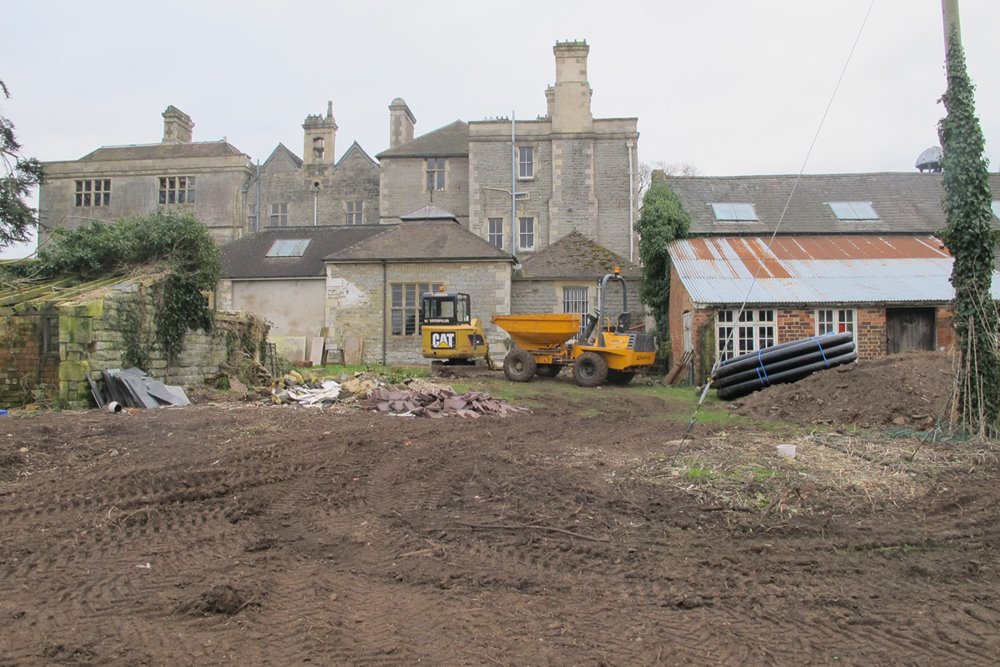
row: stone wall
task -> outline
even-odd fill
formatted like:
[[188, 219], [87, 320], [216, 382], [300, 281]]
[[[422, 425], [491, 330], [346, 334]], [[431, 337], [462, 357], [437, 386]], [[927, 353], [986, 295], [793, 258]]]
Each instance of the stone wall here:
[[470, 294], [473, 317], [482, 319], [492, 350], [501, 350], [500, 344], [504, 337], [489, 321], [493, 313], [510, 313], [510, 264], [506, 261], [480, 262], [433, 262], [400, 264], [386, 263], [329, 265], [327, 271], [327, 342], [335, 348], [343, 349], [349, 337], [360, 337], [363, 342], [363, 362], [377, 364], [418, 364], [429, 363], [422, 357], [420, 335], [396, 336], [391, 335], [391, 285], [395, 283], [431, 283], [444, 286], [445, 290], [463, 292]]
[[464, 156], [449, 156], [445, 158], [445, 190], [431, 192], [427, 190], [425, 157], [387, 157], [381, 160], [381, 184], [379, 188], [379, 212], [382, 223], [397, 223], [402, 215], [410, 213], [430, 204], [454, 214], [463, 227], [469, 228], [469, 158]]

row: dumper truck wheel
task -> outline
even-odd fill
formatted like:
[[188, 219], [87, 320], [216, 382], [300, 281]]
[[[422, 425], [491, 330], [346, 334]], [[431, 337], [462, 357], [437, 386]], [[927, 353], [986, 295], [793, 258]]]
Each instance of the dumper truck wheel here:
[[610, 384], [622, 386], [629, 384], [635, 376], [635, 371], [629, 371], [611, 370], [609, 369], [607, 378], [607, 382]]
[[536, 372], [540, 377], [552, 378], [556, 377], [560, 372], [563, 366], [559, 364], [538, 364]]
[[522, 349], [516, 348], [509, 351], [504, 360], [503, 367], [504, 373], [508, 380], [515, 382], [527, 382], [535, 375], [537, 364], [533, 355]]
[[585, 387], [596, 387], [604, 384], [607, 379], [608, 373], [608, 368], [606, 360], [600, 355], [594, 352], [585, 352], [574, 362], [573, 369], [573, 374], [576, 384]]

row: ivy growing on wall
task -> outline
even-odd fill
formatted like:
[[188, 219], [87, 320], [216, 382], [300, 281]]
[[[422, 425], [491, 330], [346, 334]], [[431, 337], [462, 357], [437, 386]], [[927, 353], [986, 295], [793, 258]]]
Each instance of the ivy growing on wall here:
[[1000, 360], [997, 349], [1000, 326], [996, 305], [991, 296], [995, 241], [991, 226], [992, 216], [987, 162], [984, 157], [984, 138], [975, 110], [973, 85], [967, 73], [964, 54], [954, 26], [948, 39], [947, 62], [947, 89], [942, 98], [947, 114], [938, 124], [943, 153], [942, 159], [944, 196], [943, 204], [948, 224], [942, 236], [954, 259], [951, 281], [955, 289], [954, 326], [961, 359], [956, 376], [957, 395], [952, 419], [976, 435], [996, 435], [1000, 410]]
[[690, 225], [690, 218], [677, 196], [662, 176], [655, 176], [643, 198], [641, 210], [635, 229], [640, 234], [639, 253], [642, 260], [642, 282], [640, 288], [640, 298], [650, 309], [656, 322], [657, 335], [661, 341], [668, 340], [668, 312], [670, 265], [668, 247], [671, 241], [687, 236]]
[[[202, 292], [213, 290], [221, 272], [218, 248], [204, 224], [189, 214], [163, 210], [147, 215], [123, 219], [115, 223], [96, 222], [76, 229], [57, 229], [48, 244], [40, 250], [32, 272], [35, 276], [53, 278], [67, 274], [89, 279], [136, 270], [162, 272], [166, 277], [155, 289], [154, 331], [157, 341], [172, 359], [180, 352], [186, 330], [211, 329], [212, 313]], [[144, 326], [144, 315], [129, 307], [127, 298], [120, 305], [119, 319], [125, 326], [124, 334], [134, 329], [135, 338], [127, 342], [126, 351], [133, 348], [136, 361], [148, 360], [148, 350], [144, 356], [136, 344]]]

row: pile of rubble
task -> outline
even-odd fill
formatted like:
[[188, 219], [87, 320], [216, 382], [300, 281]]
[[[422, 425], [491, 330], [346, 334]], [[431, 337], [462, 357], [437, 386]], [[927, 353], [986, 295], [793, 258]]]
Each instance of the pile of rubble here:
[[510, 404], [483, 392], [467, 392], [458, 396], [450, 387], [416, 378], [406, 380], [401, 388], [393, 385], [370, 373], [360, 373], [339, 382], [328, 378], [321, 379], [313, 374], [291, 371], [267, 390], [265, 401], [277, 405], [296, 405], [325, 408], [335, 405], [355, 405], [380, 412], [402, 416], [422, 416], [435, 418], [450, 415], [473, 417], [488, 415], [503, 416], [528, 410]]
[[527, 408], [513, 406], [506, 402], [483, 392], [472, 391], [459, 395], [447, 388], [439, 388], [435, 390], [409, 391], [394, 389], [376, 389], [361, 405], [383, 413], [390, 413], [402, 416], [420, 416], [436, 418], [452, 415], [475, 418], [484, 415], [506, 416], [513, 413], [527, 412]]

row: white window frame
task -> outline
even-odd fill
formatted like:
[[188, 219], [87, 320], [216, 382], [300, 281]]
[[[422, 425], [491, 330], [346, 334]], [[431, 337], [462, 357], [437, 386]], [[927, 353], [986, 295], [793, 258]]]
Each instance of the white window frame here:
[[527, 251], [533, 251], [535, 248], [535, 226], [534, 224], [535, 218], [531, 216], [522, 216], [518, 218], [518, 245], [520, 250]]
[[817, 308], [814, 313], [815, 319], [815, 329], [817, 337], [831, 332], [838, 333], [851, 332], [856, 342], [857, 332], [856, 334], [857, 310], [849, 308]]
[[444, 191], [446, 183], [445, 177], [446, 175], [446, 158], [427, 158], [425, 164], [425, 187], [426, 191]]
[[534, 147], [529, 145], [518, 146], [518, 180], [530, 180], [534, 179]]
[[346, 212], [346, 225], [359, 225], [363, 224], [363, 216], [364, 204], [363, 200], [350, 200], [345, 202]]
[[269, 227], [275, 227], [288, 226], [288, 204], [283, 202], [278, 203], [272, 203], [270, 206], [270, 210]]
[[563, 286], [562, 291], [562, 313], [578, 313], [585, 314], [590, 311], [589, 290], [588, 286]]
[[503, 217], [492, 217], [488, 219], [487, 240], [498, 249], [503, 249], [504, 231]]
[[725, 360], [777, 344], [776, 310], [770, 309], [745, 309], [736, 317], [737, 309], [724, 309], [716, 311], [716, 353], [719, 361]]

